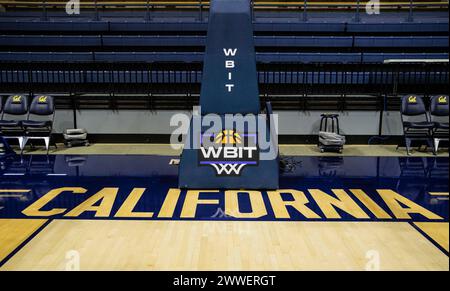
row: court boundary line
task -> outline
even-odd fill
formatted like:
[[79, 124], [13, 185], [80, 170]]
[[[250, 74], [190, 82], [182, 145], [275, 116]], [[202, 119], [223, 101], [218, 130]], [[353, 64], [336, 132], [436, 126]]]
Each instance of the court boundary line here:
[[55, 219], [49, 219], [38, 228], [28, 237], [21, 243], [11, 252], [2, 260], [0, 262], [0, 269], [11, 259], [21, 250], [29, 243], [40, 233]]
[[[450, 257], [450, 253], [446, 250], [430, 236], [416, 225], [415, 224], [414, 222], [409, 222], [409, 224], [423, 236], [429, 241], [443, 253], [448, 257]], [[442, 222], [445, 223], [447, 222]]]

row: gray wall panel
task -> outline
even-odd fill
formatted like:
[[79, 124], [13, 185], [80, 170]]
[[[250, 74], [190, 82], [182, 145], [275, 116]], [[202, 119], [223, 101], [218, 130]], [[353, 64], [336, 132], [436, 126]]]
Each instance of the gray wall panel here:
[[[170, 126], [170, 120], [172, 115], [178, 113], [184, 113], [190, 115], [189, 111], [157, 111], [153, 112], [146, 110], [122, 110], [118, 111], [102, 110], [82, 110], [77, 112], [78, 127], [86, 128], [89, 133], [96, 134], [169, 134], [174, 130]], [[279, 113], [280, 135], [306, 135], [317, 134], [320, 122], [320, 116], [322, 112], [316, 111], [278, 111], [274, 113]], [[328, 112], [340, 114], [341, 130], [343, 134], [350, 135], [378, 135], [379, 112], [371, 111], [348, 111], [346, 112]], [[385, 112], [383, 115], [383, 135], [401, 135], [402, 133], [400, 116], [398, 112]], [[71, 110], [58, 110], [56, 116], [55, 132], [60, 133], [65, 129], [73, 127], [73, 115]]]

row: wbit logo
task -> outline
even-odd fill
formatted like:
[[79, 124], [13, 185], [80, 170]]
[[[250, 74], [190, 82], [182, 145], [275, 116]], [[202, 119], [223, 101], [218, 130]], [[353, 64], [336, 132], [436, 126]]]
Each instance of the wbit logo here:
[[211, 166], [215, 169], [217, 176], [240, 176], [243, 169], [249, 165], [258, 165], [259, 157], [259, 151], [257, 145], [257, 134], [250, 134], [242, 135], [233, 130], [225, 130], [215, 135], [202, 134], [199, 158], [199, 164], [202, 166], [206, 165]]

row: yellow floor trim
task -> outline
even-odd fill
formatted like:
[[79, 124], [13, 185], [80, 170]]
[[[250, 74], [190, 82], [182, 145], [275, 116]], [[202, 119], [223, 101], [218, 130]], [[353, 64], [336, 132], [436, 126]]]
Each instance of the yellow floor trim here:
[[28, 238], [40, 227], [48, 220], [42, 219], [0, 219], [0, 262], [4, 259], [12, 252], [22, 243]]
[[69, 269], [92, 270], [368, 270], [449, 270], [449, 258], [409, 224], [404, 222], [263, 222], [241, 221], [237, 222], [201, 221], [158, 221], [54, 220], [28, 244], [3, 266], [3, 270], [62, 270]]
[[447, 222], [418, 222], [414, 224], [424, 232], [437, 243], [448, 252], [449, 250], [449, 223]]

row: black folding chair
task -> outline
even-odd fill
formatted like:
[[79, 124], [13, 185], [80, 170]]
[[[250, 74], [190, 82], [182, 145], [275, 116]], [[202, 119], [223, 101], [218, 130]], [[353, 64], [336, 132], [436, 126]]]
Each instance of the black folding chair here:
[[447, 95], [439, 95], [431, 98], [430, 113], [431, 121], [433, 121], [435, 125], [433, 131], [434, 148], [434, 152], [436, 155], [439, 147], [440, 141], [444, 140], [448, 142], [449, 140], [449, 101]]
[[[406, 150], [407, 148], [407, 154], [410, 155], [410, 150], [412, 141], [426, 141], [428, 146], [434, 148], [432, 140], [432, 136], [434, 125], [430, 120], [422, 98], [416, 95], [407, 95], [402, 98], [401, 111], [401, 117], [403, 128]], [[399, 145], [397, 149], [401, 146]]]
[[[35, 140], [39, 139], [44, 140], [47, 153], [48, 155], [55, 116], [55, 108], [54, 101], [53, 97], [49, 96], [42, 95], [38, 95], [33, 98], [28, 115], [27, 120], [22, 121], [22, 125], [24, 129], [25, 133], [24, 140], [24, 148], [29, 140]], [[50, 117], [50, 119], [44, 120], [34, 120], [29, 118], [36, 116], [44, 117], [42, 116]]]
[[[22, 152], [25, 145], [24, 140], [24, 131], [21, 120], [17, 118], [17, 116], [23, 116], [27, 114], [28, 110], [28, 98], [23, 95], [15, 95], [8, 97], [3, 107], [0, 123], [0, 134], [5, 140], [12, 139], [17, 139], [19, 143], [19, 146]], [[6, 119], [6, 116], [14, 116], [14, 120]]]

